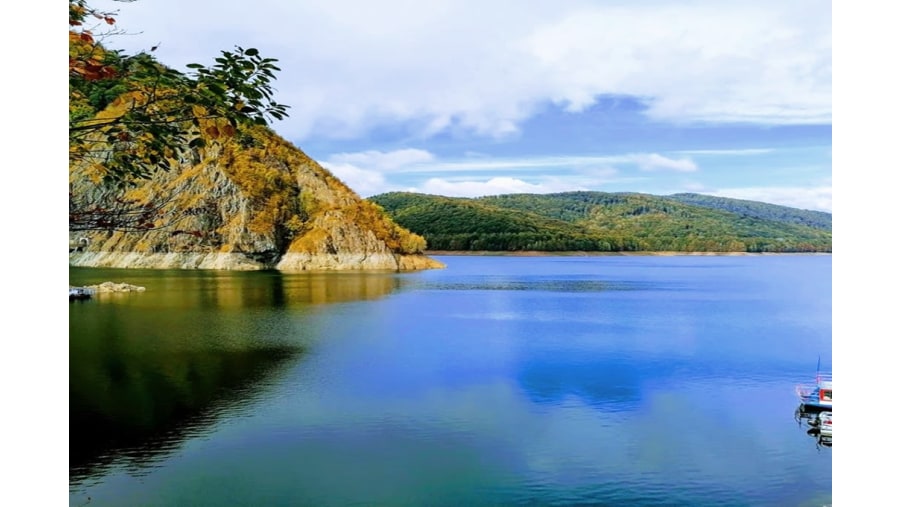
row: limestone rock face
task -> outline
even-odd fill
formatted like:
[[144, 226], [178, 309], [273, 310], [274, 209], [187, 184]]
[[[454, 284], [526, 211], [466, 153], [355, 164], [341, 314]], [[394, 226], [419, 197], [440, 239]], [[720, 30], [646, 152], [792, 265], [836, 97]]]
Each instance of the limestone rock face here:
[[[276, 269], [284, 271], [325, 270], [412, 270], [441, 268], [445, 265], [423, 255], [425, 240], [394, 223], [379, 207], [361, 198], [304, 153], [263, 126], [246, 132], [241, 138], [195, 151], [193, 157], [125, 192], [126, 206], [147, 205], [156, 210], [152, 229], [133, 231], [70, 231], [69, 265], [92, 267], [247, 270]], [[92, 182], [88, 168], [70, 168], [70, 191], [80, 202], [112, 209], [121, 195]]]

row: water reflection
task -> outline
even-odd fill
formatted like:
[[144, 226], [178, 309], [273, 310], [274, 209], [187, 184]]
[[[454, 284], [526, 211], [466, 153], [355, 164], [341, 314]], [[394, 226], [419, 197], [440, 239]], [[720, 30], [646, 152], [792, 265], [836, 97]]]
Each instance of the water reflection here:
[[69, 268], [70, 285], [82, 286], [96, 284], [106, 281], [123, 281], [148, 288], [144, 293], [99, 293], [96, 298], [101, 301], [115, 301], [119, 303], [138, 302], [144, 306], [151, 299], [154, 305], [162, 307], [178, 307], [184, 305], [196, 305], [238, 309], [282, 307], [282, 308], [378, 299], [400, 289], [407, 279], [392, 272], [326, 273], [308, 273], [286, 274], [275, 271], [255, 272], [177, 271]]
[[271, 273], [153, 273], [143, 281], [131, 272], [77, 273], [88, 282], [120, 281], [148, 287], [146, 293], [117, 295], [70, 306], [70, 331], [73, 452], [86, 457], [70, 483], [70, 505], [133, 505], [822, 505], [831, 503], [831, 453], [786, 420], [796, 406], [788, 387], [810, 368], [802, 358], [830, 349], [830, 262], [798, 257], [727, 259], [728, 271], [693, 269], [694, 265], [721, 264], [721, 259], [668, 259], [664, 270], [647, 269], [660, 261], [647, 258], [585, 261], [475, 258], [415, 275], [279, 275]]
[[532, 402], [556, 405], [573, 395], [589, 406], [611, 412], [632, 409], [640, 402], [642, 395], [643, 373], [633, 365], [611, 360], [602, 360], [581, 361], [574, 359], [566, 361], [559, 358], [532, 360], [524, 364], [519, 375], [519, 383]]
[[831, 427], [832, 419], [832, 412], [820, 410], [807, 410], [801, 405], [795, 411], [794, 415], [799, 427], [803, 429], [809, 437], [815, 440], [817, 448], [827, 447], [831, 449], [833, 436]]
[[260, 392], [260, 384], [271, 383], [271, 379], [291, 359], [299, 354], [298, 350], [282, 348], [244, 351], [203, 351], [133, 355], [114, 350], [88, 358], [82, 354], [70, 366], [70, 409], [70, 481], [76, 483], [114, 462], [121, 462], [130, 472], [137, 473], [164, 458], [187, 438], [200, 432], [212, 424], [224, 413], [232, 414], [249, 405]]
[[426, 282], [417, 287], [423, 290], [430, 290], [489, 291], [525, 291], [575, 293], [588, 293], [604, 291], [618, 291], [641, 290], [648, 285], [635, 282], [607, 281], [573, 278], [556, 278], [533, 276], [526, 280], [517, 279], [502, 276], [484, 277], [468, 277], [462, 276], [451, 280]]
[[69, 307], [70, 484], [75, 486], [113, 465], [124, 467], [131, 475], [140, 474], [169, 455], [191, 437], [208, 432], [217, 422], [246, 413], [304, 354], [322, 334], [314, 318], [320, 305], [381, 298], [400, 288], [404, 278], [385, 273], [283, 275], [275, 272], [241, 273], [87, 269], [70, 269], [70, 285], [86, 285], [118, 280], [148, 288], [141, 293], [104, 293]]

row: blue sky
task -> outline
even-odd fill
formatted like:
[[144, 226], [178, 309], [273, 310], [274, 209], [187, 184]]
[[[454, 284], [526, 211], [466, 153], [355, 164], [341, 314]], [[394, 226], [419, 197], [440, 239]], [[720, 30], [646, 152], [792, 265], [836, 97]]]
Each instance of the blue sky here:
[[220, 51], [251, 46], [278, 60], [277, 101], [290, 105], [290, 118], [273, 124], [273, 129], [322, 164], [363, 197], [398, 189], [452, 196], [473, 196], [520, 192], [541, 193], [576, 190], [645, 192], [660, 195], [690, 191], [832, 212], [832, 18], [830, 1], [568, 1], [539, 2], [446, 0], [369, 2], [337, 0], [327, 2], [259, 0], [252, 3], [159, 0], [130, 2], [93, 1], [93, 6], [118, 10], [118, 28], [128, 32], [108, 39], [109, 46], [135, 51], [158, 45], [157, 58], [178, 69], [191, 62], [211, 64]]

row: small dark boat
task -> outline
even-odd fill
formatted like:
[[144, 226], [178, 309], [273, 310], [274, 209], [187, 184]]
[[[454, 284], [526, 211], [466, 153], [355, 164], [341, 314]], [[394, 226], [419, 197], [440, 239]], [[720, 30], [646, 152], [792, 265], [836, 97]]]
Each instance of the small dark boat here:
[[78, 300], [86, 300], [92, 298], [93, 291], [87, 288], [81, 287], [69, 287], [69, 298], [70, 302]]

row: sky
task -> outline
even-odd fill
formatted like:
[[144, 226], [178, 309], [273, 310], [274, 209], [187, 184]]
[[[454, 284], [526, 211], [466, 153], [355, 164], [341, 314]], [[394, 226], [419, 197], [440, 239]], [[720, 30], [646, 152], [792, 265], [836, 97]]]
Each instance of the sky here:
[[272, 123], [274, 130], [333, 173], [364, 198], [393, 190], [466, 197], [512, 193], [546, 193], [579, 190], [665, 194], [690, 192], [760, 201], [813, 210], [832, 212], [832, 15], [830, 1], [634, 0], [475, 1], [465, 0], [304, 1], [258, 0], [251, 2], [148, 0], [128, 2], [96, 0], [92, 6], [116, 12], [118, 33], [105, 43], [130, 53], [153, 48], [159, 61], [182, 71], [188, 63], [211, 64], [220, 51], [254, 47], [264, 56], [278, 59], [275, 100], [290, 106], [288, 119]]
[[[688, 190], [790, 205], [830, 211], [834, 187], [833, 370], [844, 390], [841, 441], [835, 452], [834, 496], [837, 505], [866, 503], [891, 496], [892, 468], [878, 465], [877, 455], [889, 456], [898, 443], [872, 428], [869, 407], [878, 405], [880, 392], [870, 386], [887, 385], [896, 365], [888, 345], [896, 303], [883, 292], [900, 284], [895, 252], [885, 232], [895, 229], [897, 192], [893, 180], [898, 132], [900, 76], [894, 69], [898, 31], [884, 1], [810, 2], [804, 0], [703, 2], [638, 0], [614, 2], [446, 2], [372, 3], [276, 1], [235, 2], [140, 0], [131, 4], [104, 2], [119, 10], [119, 25], [135, 35], [119, 36], [117, 48], [146, 49], [158, 43], [161, 62], [179, 68], [189, 62], [211, 64], [218, 52], [241, 44], [280, 60], [277, 100], [292, 106], [290, 119], [273, 124], [276, 131], [332, 170], [363, 196], [395, 189], [466, 188], [474, 195], [505, 183], [553, 191], [564, 187], [663, 194]], [[20, 436], [5, 450], [24, 472], [5, 493], [23, 503], [67, 501], [67, 360], [66, 301], [48, 299], [47, 290], [69, 276], [61, 244], [67, 243], [63, 194], [67, 192], [66, 78], [53, 62], [64, 62], [66, 14], [50, 2], [9, 4], [6, 79], [0, 80], [7, 128], [2, 138], [5, 184], [0, 186], [5, 232], [21, 246], [0, 251], [17, 304], [5, 319], [6, 357], [35, 359], [11, 362], [3, 371], [5, 385], [14, 386], [28, 378], [28, 389], [6, 389], [6, 403], [33, 417], [8, 419], [8, 433]]]

